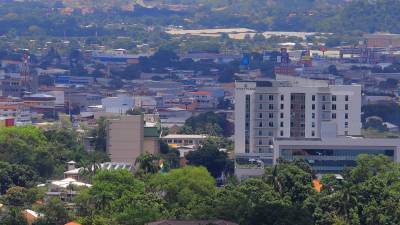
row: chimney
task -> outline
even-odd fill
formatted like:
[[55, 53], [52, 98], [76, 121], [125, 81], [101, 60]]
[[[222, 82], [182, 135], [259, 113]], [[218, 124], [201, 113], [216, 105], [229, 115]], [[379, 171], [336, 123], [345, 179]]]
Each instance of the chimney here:
[[76, 169], [76, 162], [74, 161], [70, 161], [68, 162], [67, 163], [67, 171], [73, 170]]

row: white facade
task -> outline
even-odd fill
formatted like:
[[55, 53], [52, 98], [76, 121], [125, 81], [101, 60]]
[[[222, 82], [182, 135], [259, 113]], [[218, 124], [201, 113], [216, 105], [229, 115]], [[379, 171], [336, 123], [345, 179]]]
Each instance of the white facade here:
[[260, 81], [236, 82], [235, 91], [235, 152], [240, 154], [245, 153], [272, 153], [274, 142], [276, 138], [307, 139], [316, 139], [325, 137], [348, 136], [357, 136], [361, 135], [361, 85], [329, 85], [323, 82], [306, 80], [297, 80], [293, 81]]
[[260, 81], [236, 82], [235, 89], [235, 154], [236, 158], [235, 173], [239, 179], [263, 174], [265, 166], [275, 164], [278, 158], [289, 160], [302, 159], [307, 161], [316, 173], [340, 173], [344, 168], [355, 166], [355, 161], [359, 154], [385, 155], [396, 161], [400, 161], [400, 139], [374, 139], [361, 137], [361, 85], [330, 85], [326, 82], [299, 78], [278, 77], [276, 81]]
[[174, 145], [178, 147], [189, 146], [193, 146], [194, 148], [198, 148], [202, 143], [203, 141], [207, 139], [208, 136], [206, 135], [195, 135], [177, 134], [172, 134], [162, 137], [161, 139], [170, 145]]

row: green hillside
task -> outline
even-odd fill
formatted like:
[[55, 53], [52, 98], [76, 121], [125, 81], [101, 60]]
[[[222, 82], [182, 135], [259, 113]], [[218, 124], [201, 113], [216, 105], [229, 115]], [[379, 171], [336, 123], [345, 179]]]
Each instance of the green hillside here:
[[[170, 25], [182, 26], [191, 29], [203, 28], [240, 27], [250, 28], [261, 31], [273, 30], [278, 31], [307, 31], [345, 33], [378, 32], [385, 32], [400, 33], [400, 13], [400, 0], [376, 0], [372, 1], [360, 0], [229, 0], [57, 0], [40, 0], [26, 2], [0, 1], [0, 34], [6, 34], [11, 28], [22, 34], [29, 34], [29, 27], [49, 35], [64, 35], [66, 29], [68, 34], [80, 36], [93, 34], [94, 30], [82, 28], [88, 24], [97, 24], [99, 33], [104, 25], [111, 24], [139, 25], [145, 27], [150, 25], [164, 27]], [[73, 13], [60, 15], [63, 8], [74, 8]]]

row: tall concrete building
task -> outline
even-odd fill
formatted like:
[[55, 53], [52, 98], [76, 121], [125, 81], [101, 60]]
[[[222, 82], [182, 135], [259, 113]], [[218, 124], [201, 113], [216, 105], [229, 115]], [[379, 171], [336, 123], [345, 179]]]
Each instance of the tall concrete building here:
[[275, 138], [286, 138], [299, 139], [318, 138], [326, 136], [359, 136], [361, 133], [361, 86], [357, 85], [329, 85], [319, 82], [296, 83], [288, 81], [253, 81], [249, 82], [237, 82], [235, 96], [235, 144], [237, 153], [264, 152], [270, 151]]
[[111, 162], [134, 164], [137, 157], [146, 152], [153, 154], [159, 154], [159, 128], [154, 126], [146, 128], [143, 115], [119, 115], [121, 116], [110, 117], [107, 121], [107, 152], [110, 156]]
[[134, 163], [137, 157], [142, 153], [144, 144], [144, 124], [142, 115], [133, 115], [131, 116], [122, 116], [117, 119], [109, 119], [107, 125], [107, 151], [110, 156], [111, 161], [115, 162]]
[[[236, 168], [240, 168], [240, 165], [250, 162], [259, 162], [262, 166], [275, 164], [278, 158], [290, 160], [298, 158], [309, 159], [310, 164], [319, 172], [328, 172], [341, 171], [344, 167], [353, 165], [358, 154], [371, 152], [366, 151], [368, 145], [379, 154], [391, 149], [393, 153], [386, 153], [394, 158], [399, 140], [372, 140], [365, 139], [354, 141], [355, 137], [361, 139], [361, 85], [330, 85], [324, 81], [312, 80], [293, 77], [281, 76], [274, 80], [246, 81], [237, 81], [235, 87], [235, 142]], [[356, 152], [346, 151], [335, 151], [340, 149], [348, 149], [361, 150]], [[340, 160], [341, 155], [350, 157], [345, 157]]]

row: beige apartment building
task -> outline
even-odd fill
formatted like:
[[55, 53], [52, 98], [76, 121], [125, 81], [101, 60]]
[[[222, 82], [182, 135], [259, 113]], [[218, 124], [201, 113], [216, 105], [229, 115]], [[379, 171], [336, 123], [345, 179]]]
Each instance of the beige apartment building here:
[[158, 154], [159, 150], [159, 135], [157, 127], [145, 127], [145, 124], [143, 115], [122, 115], [117, 118], [111, 118], [107, 120], [107, 152], [110, 156], [111, 162], [126, 163], [134, 164], [138, 156], [145, 152], [153, 154]]

